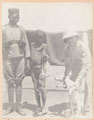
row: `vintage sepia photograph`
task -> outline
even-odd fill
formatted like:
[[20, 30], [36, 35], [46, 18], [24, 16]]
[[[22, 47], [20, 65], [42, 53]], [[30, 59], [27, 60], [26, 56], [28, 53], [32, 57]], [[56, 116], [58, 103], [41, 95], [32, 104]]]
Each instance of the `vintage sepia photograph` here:
[[80, 2], [43, 3], [33, 2], [6, 2], [2, 4], [2, 37], [3, 69], [3, 100], [2, 104], [3, 108], [3, 118], [65, 118], [93, 118], [92, 86], [92, 61], [93, 21], [93, 6], [91, 2], [84, 2], [80, 3]]

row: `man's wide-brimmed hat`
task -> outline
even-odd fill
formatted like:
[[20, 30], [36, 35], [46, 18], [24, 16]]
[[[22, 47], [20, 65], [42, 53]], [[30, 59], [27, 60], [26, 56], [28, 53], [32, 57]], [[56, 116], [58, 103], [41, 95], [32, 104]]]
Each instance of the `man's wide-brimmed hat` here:
[[79, 36], [78, 32], [74, 31], [69, 31], [65, 32], [65, 33], [62, 38], [64, 41], [68, 39], [69, 38], [76, 36]]

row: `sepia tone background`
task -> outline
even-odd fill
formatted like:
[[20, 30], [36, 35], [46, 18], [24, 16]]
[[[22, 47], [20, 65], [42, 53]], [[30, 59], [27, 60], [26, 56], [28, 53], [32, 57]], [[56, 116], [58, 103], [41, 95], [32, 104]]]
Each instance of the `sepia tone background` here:
[[[57, 35], [57, 38], [61, 39], [62, 34], [61, 33], [56, 33], [54, 34], [54, 33], [47, 33], [48, 36], [49, 36], [50, 44], [52, 46], [52, 50], [51, 51], [53, 51], [52, 54], [50, 54], [52, 56], [53, 53], [54, 56], [57, 59], [53, 60], [53, 56], [52, 59], [50, 59], [50, 61], [52, 64], [55, 64], [58, 65], [60, 63], [61, 65], [63, 58], [61, 58], [61, 61], [58, 61], [58, 57], [57, 57], [57, 54], [55, 54], [56, 53], [56, 51], [54, 51], [54, 44], [53, 43], [53, 39], [56, 38]], [[60, 71], [63, 71], [64, 69], [63, 67], [55, 68], [55, 65], [54, 68], [51, 67], [49, 67], [50, 70], [50, 74], [53, 76], [53, 78], [50, 78], [53, 81], [51, 85], [53, 85], [54, 79], [55, 76], [54, 75], [57, 75], [60, 74]], [[59, 90], [55, 92], [58, 92], [59, 91], [59, 94], [58, 93], [57, 94], [55, 93], [55, 95], [58, 95], [62, 97], [60, 99], [61, 102], [57, 104], [60, 104], [60, 106], [62, 106], [62, 102], [64, 102], [65, 101], [68, 102], [68, 99], [63, 97], [63, 95], [65, 96], [64, 94], [66, 94], [66, 97], [67, 97], [66, 90], [65, 93], [62, 95], [62, 92], [60, 92], [60, 91], [62, 91], [62, 90]], [[31, 85], [32, 83], [31, 83], [30, 84], [28, 83], [28, 85], [25, 84], [25, 82], [27, 82], [28, 81], [28, 79], [30, 79], [30, 78], [26, 78], [26, 79], [23, 84], [24, 86], [23, 86], [24, 88], [23, 89], [24, 89], [24, 92], [26, 92], [25, 95], [27, 92], [26, 91], [29, 91], [30, 90], [31, 91], [30, 89], [33, 89], [33, 86], [31, 87]], [[25, 103], [23, 104], [24, 106], [27, 105], [28, 107], [30, 107], [30, 105], [29, 105], [29, 100], [32, 102], [31, 99], [32, 98], [32, 100], [34, 99], [34, 96], [33, 96], [30, 98], [29, 99], [24, 96], [23, 101], [22, 102]], [[57, 106], [52, 105], [52, 103], [51, 104], [52, 105], [52, 108], [50, 108], [50, 111], [53, 113], [53, 112], [56, 112], [56, 114], [61, 114], [59, 112], [61, 112], [62, 110], [59, 109], [58, 108], [59, 112], [58, 111], [55, 111], [57, 109]], [[54, 88], [55, 86], [50, 86], [50, 85], [48, 85], [49, 86], [48, 91], [49, 93], [48, 94], [49, 97], [52, 96], [51, 94], [51, 91], [50, 88], [53, 89], [53, 91], [55, 91]], [[34, 33], [34, 31], [30, 31], [30, 30], [29, 31], [27, 30], [27, 34], [29, 34], [29, 32], [32, 32], [30, 33], [31, 36], [31, 33], [33, 34]], [[92, 29], [89, 29], [89, 31], [91, 31], [90, 35], [92, 33]], [[91, 46], [91, 38], [89, 38], [90, 41], [89, 41]], [[27, 86], [28, 86], [28, 88], [30, 87], [30, 89], [29, 90], [26, 90], [27, 89]], [[54, 101], [55, 96], [54, 95], [52, 101]], [[51, 101], [50, 101], [50, 98], [48, 102], [50, 106], [50, 103]], [[28, 99], [28, 103], [25, 102], [25, 100], [27, 101], [27, 99]], [[57, 44], [58, 43], [57, 40], [55, 40]], [[53, 69], [56, 70], [55, 73], [54, 72]], [[31, 106], [31, 110], [34, 106]], [[90, 33], [88, 31], [85, 32]], [[57, 45], [57, 49], [58, 49], [58, 45]], [[57, 82], [55, 85], [58, 84]], [[28, 37], [31, 37], [27, 35]], [[48, 82], [47, 84], [49, 84]], [[30, 85], [29, 87], [28, 85]], [[1, 86], [1, 88], [3, 87]], [[58, 96], [56, 98], [58, 98]], [[3, 104], [1, 103], [1, 105]], [[35, 106], [35, 108], [37, 107]], [[91, 47], [90, 48], [91, 49]], [[49, 52], [49, 53], [51, 53]], [[59, 70], [61, 70], [59, 71]], [[29, 80], [31, 82], [31, 81]], [[2, 89], [1, 90], [2, 91]], [[30, 94], [30, 93], [28, 92]], [[1, 99], [2, 100], [2, 98]], [[57, 100], [58, 101], [58, 99]], [[67, 99], [67, 101], [66, 100]], [[53, 104], [55, 104], [53, 103]], [[21, 20], [20, 20], [21, 21]], [[63, 44], [63, 43], [62, 43]], [[49, 50], [50, 51], [50, 50]], [[59, 51], [60, 52], [60, 51]], [[61, 53], [60, 53], [61, 54]], [[2, 61], [1, 61], [2, 62]], [[56, 73], [57, 73], [57, 74]], [[1, 85], [2, 85], [2, 84]], [[50, 91], [50, 92], [49, 91]], [[32, 93], [31, 93], [32, 94]], [[65, 99], [65, 100], [64, 100]], [[56, 108], [56, 109], [55, 108]]]

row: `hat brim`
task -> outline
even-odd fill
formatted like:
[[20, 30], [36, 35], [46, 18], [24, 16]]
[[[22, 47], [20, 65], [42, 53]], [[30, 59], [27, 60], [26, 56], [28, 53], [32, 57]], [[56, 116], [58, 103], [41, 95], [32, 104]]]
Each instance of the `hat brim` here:
[[64, 41], [64, 42], [68, 40], [73, 37], [79, 37], [79, 35], [77, 33], [76, 35], [70, 36], [69, 36], [62, 38]]

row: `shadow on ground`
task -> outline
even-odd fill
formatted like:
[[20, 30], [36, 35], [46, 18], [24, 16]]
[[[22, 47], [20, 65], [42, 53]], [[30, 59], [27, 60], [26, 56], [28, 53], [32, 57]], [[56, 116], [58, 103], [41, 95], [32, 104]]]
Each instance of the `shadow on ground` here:
[[[67, 103], [60, 103], [62, 104], [58, 104], [48, 107], [48, 116], [56, 116], [65, 117], [63, 116], [62, 115], [62, 111], [63, 111], [69, 108], [69, 104]], [[33, 117], [38, 117], [38, 115], [36, 113], [37, 105], [28, 103], [29, 102], [24, 102], [22, 105], [23, 109], [25, 109], [29, 110], [33, 112]], [[7, 109], [9, 105], [8, 103], [4, 103], [3, 106], [3, 110], [7, 110]]]
[[58, 104], [51, 106], [48, 108], [51, 115], [56, 116], [62, 116], [62, 112], [67, 109], [69, 108], [69, 103], [60, 103], [62, 104]]
[[37, 107], [37, 105], [28, 103], [29, 102], [24, 102], [22, 105], [23, 108], [28, 110], [32, 111], [33, 115], [33, 117], [38, 117], [41, 116], [36, 113]]

